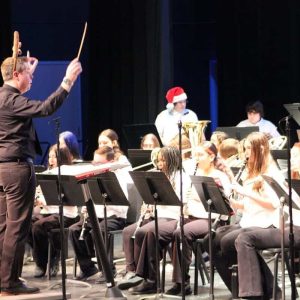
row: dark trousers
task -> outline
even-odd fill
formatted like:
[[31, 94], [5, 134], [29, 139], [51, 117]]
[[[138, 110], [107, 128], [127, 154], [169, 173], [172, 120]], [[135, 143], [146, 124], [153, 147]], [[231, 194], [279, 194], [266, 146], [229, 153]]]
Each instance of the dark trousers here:
[[36, 180], [33, 165], [27, 162], [13, 163], [0, 163], [0, 264], [0, 269], [1, 287], [7, 288], [16, 286], [20, 284], [19, 278], [22, 270], [25, 245], [29, 231], [35, 193]]
[[[69, 228], [70, 238], [81, 270], [84, 273], [88, 272], [89, 269], [94, 266], [94, 265], [91, 259], [95, 256], [93, 249], [93, 245], [94, 243], [91, 236], [91, 232], [92, 228], [89, 219], [85, 225], [85, 233], [84, 240], [79, 240], [79, 239], [83, 224], [83, 220], [81, 220], [70, 227]], [[107, 231], [119, 230], [123, 229], [125, 225], [125, 218], [108, 217], [107, 220]], [[104, 219], [98, 219], [101, 231], [104, 232]], [[107, 246], [108, 252], [107, 254], [108, 256], [111, 250], [111, 245]]]
[[[156, 263], [156, 243], [155, 226], [155, 222], [153, 221], [146, 224], [139, 229], [136, 234], [135, 237], [134, 253], [136, 269], [136, 274], [141, 277], [155, 281], [157, 272]], [[158, 218], [158, 233], [159, 237], [158, 241], [159, 249], [159, 260], [163, 259], [162, 258], [162, 249], [168, 246], [172, 240], [174, 231], [175, 231], [177, 224], [177, 220], [165, 218]]]
[[[281, 233], [280, 229], [274, 228], [266, 228], [266, 229], [251, 227], [249, 231], [240, 233], [235, 241], [235, 245], [237, 250], [238, 267], [239, 277], [239, 297], [246, 297], [268, 295], [272, 295], [273, 281], [273, 276], [268, 266], [257, 250], [262, 250], [270, 248], [280, 248], [281, 244]], [[294, 233], [295, 247], [299, 250], [300, 242], [300, 227], [294, 226]], [[285, 230], [285, 246], [288, 247], [289, 243], [289, 230], [288, 226]]]
[[[140, 224], [136, 223], [134, 223], [124, 228], [122, 233], [123, 241], [123, 249], [125, 257], [126, 265], [126, 271], [136, 272], [136, 263], [134, 262], [138, 261], [138, 257], [134, 257], [135, 254], [139, 256], [140, 250], [141, 249], [135, 249], [135, 247], [139, 247], [140, 246], [135, 243], [135, 238], [133, 238], [133, 236], [137, 228]], [[141, 226], [143, 226], [148, 223], [154, 220], [153, 219], [153, 218], [149, 219], [145, 219], [142, 223]], [[140, 230], [140, 228], [137, 229]]]
[[[50, 215], [40, 215], [36, 216], [33, 220], [31, 231], [32, 239], [33, 253], [33, 257], [35, 261], [37, 266], [45, 270], [47, 266], [48, 258], [48, 234], [50, 230], [60, 228], [60, 222], [58, 214], [54, 214]], [[61, 246], [60, 238], [60, 234], [55, 234], [51, 242], [51, 252], [52, 254], [51, 261], [53, 264], [54, 258], [58, 256]], [[67, 228], [73, 224], [79, 221], [79, 216], [72, 218], [64, 217], [64, 228]]]
[[242, 232], [246, 230], [240, 227], [240, 225], [226, 225], [228, 226], [223, 226], [217, 229], [216, 234], [213, 240], [212, 247], [212, 257], [211, 259], [219, 274], [222, 279], [229, 290], [231, 291], [231, 272], [229, 268], [234, 264], [237, 264], [237, 253], [235, 247], [235, 241], [238, 235]]
[[200, 219], [196, 220], [186, 219], [184, 227], [184, 235], [182, 251], [181, 250], [181, 235], [180, 228], [176, 229], [174, 233], [174, 238], [172, 246], [172, 257], [173, 271], [172, 280], [173, 282], [182, 283], [181, 252], [183, 253], [183, 256], [185, 268], [185, 281], [188, 282], [190, 278], [189, 273], [189, 267], [191, 263], [192, 256], [193, 242], [198, 238], [204, 237], [208, 232], [208, 219]]

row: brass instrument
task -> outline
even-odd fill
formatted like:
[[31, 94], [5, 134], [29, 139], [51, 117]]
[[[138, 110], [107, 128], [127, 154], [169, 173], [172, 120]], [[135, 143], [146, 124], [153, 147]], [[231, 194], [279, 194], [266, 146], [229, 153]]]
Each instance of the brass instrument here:
[[184, 122], [182, 123], [183, 133], [184, 134], [188, 137], [191, 143], [192, 150], [192, 154], [195, 148], [196, 147], [203, 141], [205, 140], [205, 136], [204, 133], [207, 126], [211, 121], [209, 120], [200, 120], [202, 121], [192, 122]]

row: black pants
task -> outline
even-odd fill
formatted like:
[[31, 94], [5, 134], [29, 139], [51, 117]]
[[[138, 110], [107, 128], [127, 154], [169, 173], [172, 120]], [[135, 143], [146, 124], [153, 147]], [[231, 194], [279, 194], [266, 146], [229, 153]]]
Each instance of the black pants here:
[[35, 193], [36, 180], [33, 165], [26, 162], [12, 162], [10, 163], [0, 163], [0, 264], [0, 269], [1, 287], [7, 288], [16, 286], [20, 284], [19, 278], [22, 270], [24, 252], [30, 226], [32, 212]]
[[[70, 236], [71, 241], [82, 272], [86, 272], [94, 265], [91, 259], [95, 256], [93, 249], [93, 241], [90, 232], [92, 228], [89, 220], [85, 226], [85, 235], [84, 240], [79, 240], [80, 234], [82, 229], [83, 221], [84, 220], [80, 220], [80, 221], [76, 223], [69, 228]], [[123, 218], [109, 217], [107, 220], [107, 231], [119, 230], [123, 229], [125, 225], [125, 219]], [[101, 231], [104, 232], [104, 219], [98, 219]], [[108, 256], [111, 250], [111, 244], [108, 247]]]
[[[50, 215], [40, 215], [36, 216], [34, 220], [33, 220], [31, 232], [32, 236], [33, 250], [33, 257], [36, 263], [36, 265], [44, 270], [46, 269], [48, 260], [48, 232], [52, 229], [60, 228], [60, 222], [58, 214], [52, 214]], [[60, 250], [61, 246], [60, 237], [60, 233], [54, 235], [51, 244], [52, 249], [51, 250], [52, 255], [51, 262], [57, 256]], [[64, 228], [67, 228], [73, 224], [79, 221], [79, 216], [72, 218], [64, 217]]]

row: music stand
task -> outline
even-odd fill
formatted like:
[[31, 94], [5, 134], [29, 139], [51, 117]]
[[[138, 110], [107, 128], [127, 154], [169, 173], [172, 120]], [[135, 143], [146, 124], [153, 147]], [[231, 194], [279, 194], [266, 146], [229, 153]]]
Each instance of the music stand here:
[[120, 185], [115, 173], [111, 172], [107, 172], [96, 176], [98, 177], [88, 179], [87, 183], [89, 187], [91, 194], [93, 200], [96, 205], [103, 205], [104, 225], [104, 233], [106, 249], [108, 252], [108, 240], [107, 217], [107, 205], [126, 206], [130, 205]]
[[133, 168], [137, 169], [137, 166], [140, 171], [145, 171], [150, 169], [154, 166], [153, 165], [151, 161], [151, 156], [152, 150], [134, 149], [128, 149], [128, 158]]
[[290, 117], [294, 119], [299, 126], [300, 124], [300, 103], [292, 103], [288, 104], [284, 104], [285, 109], [289, 112], [289, 116], [284, 118], [286, 125], [287, 147], [288, 172], [289, 200], [289, 212], [290, 222], [289, 243], [291, 263], [291, 270], [292, 276], [291, 283], [292, 295], [292, 299], [295, 299], [296, 291], [295, 277], [294, 270], [295, 272], [294, 241], [293, 222], [292, 201], [292, 197], [291, 192], [292, 194], [291, 177], [291, 164], [290, 160], [291, 156], [290, 152], [291, 148], [290, 120]]
[[132, 178], [134, 183], [144, 202], [148, 204], [154, 205], [154, 220], [155, 224], [156, 246], [156, 281], [157, 285], [156, 298], [162, 296], [161, 286], [160, 281], [160, 268], [159, 255], [158, 226], [157, 209], [157, 205], [178, 206], [182, 205], [176, 194], [170, 182], [166, 176], [163, 172], [156, 172], [130, 171], [129, 173]]
[[[86, 205], [89, 216], [94, 237], [94, 242], [97, 255], [97, 261], [99, 268], [102, 266], [102, 270], [104, 273], [106, 280], [107, 288], [105, 297], [108, 298], [127, 299], [115, 284], [113, 275], [109, 263], [104, 244], [95, 210], [94, 205], [89, 187], [87, 183], [87, 179], [85, 179], [78, 181], [75, 176], [71, 175], [61, 175], [61, 182], [62, 194], [63, 202], [67, 201], [70, 203], [75, 204], [71, 201], [79, 201], [75, 203], [78, 203], [80, 205]], [[58, 200], [58, 193], [57, 189], [58, 183], [58, 179], [57, 175], [51, 174], [37, 174], [37, 178], [40, 178], [42, 185], [46, 186], [45, 180], [53, 181], [50, 185], [54, 191], [52, 191], [54, 196], [56, 192], [56, 197]], [[72, 194], [72, 198], [68, 197]], [[49, 192], [50, 188], [46, 191]]]
[[229, 127], [218, 127], [217, 126], [216, 131], [221, 131], [226, 133], [230, 138], [234, 138], [240, 140], [241, 140], [247, 137], [250, 133], [254, 132], [259, 131], [259, 127], [257, 126], [252, 126], [242, 127], [233, 126]]
[[152, 133], [156, 136], [160, 144], [160, 147], [164, 146], [163, 145], [159, 135], [156, 127], [155, 124], [150, 123], [148, 124], [137, 124], [123, 125], [122, 129], [126, 142], [128, 150], [129, 149], [140, 149], [141, 147], [141, 141], [143, 137], [147, 134]]
[[[212, 225], [212, 221], [211, 214], [216, 213], [220, 215], [229, 215], [230, 211], [229, 206], [225, 202], [221, 193], [214, 179], [210, 177], [202, 176], [190, 176], [192, 183], [194, 186], [204, 207], [208, 213], [209, 227], [208, 237], [209, 239], [209, 246], [210, 268], [210, 289], [209, 296], [210, 294], [210, 299], [214, 299], [214, 291], [213, 282], [214, 272], [214, 268], [212, 264], [212, 255], [213, 257], [212, 248], [212, 230], [215, 230]], [[215, 221], [214, 227], [216, 226], [218, 221]], [[215, 219], [218, 220], [218, 218]]]

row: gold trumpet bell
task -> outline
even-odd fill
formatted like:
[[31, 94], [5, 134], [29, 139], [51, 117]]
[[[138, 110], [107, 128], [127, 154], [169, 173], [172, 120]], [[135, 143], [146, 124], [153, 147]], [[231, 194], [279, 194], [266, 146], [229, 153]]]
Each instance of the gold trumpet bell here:
[[204, 133], [207, 126], [211, 121], [209, 120], [199, 120], [201, 121], [193, 122], [183, 122], [182, 125], [183, 131], [185, 135], [189, 138], [190, 142], [191, 142], [192, 150], [202, 142], [205, 140], [205, 135]]

